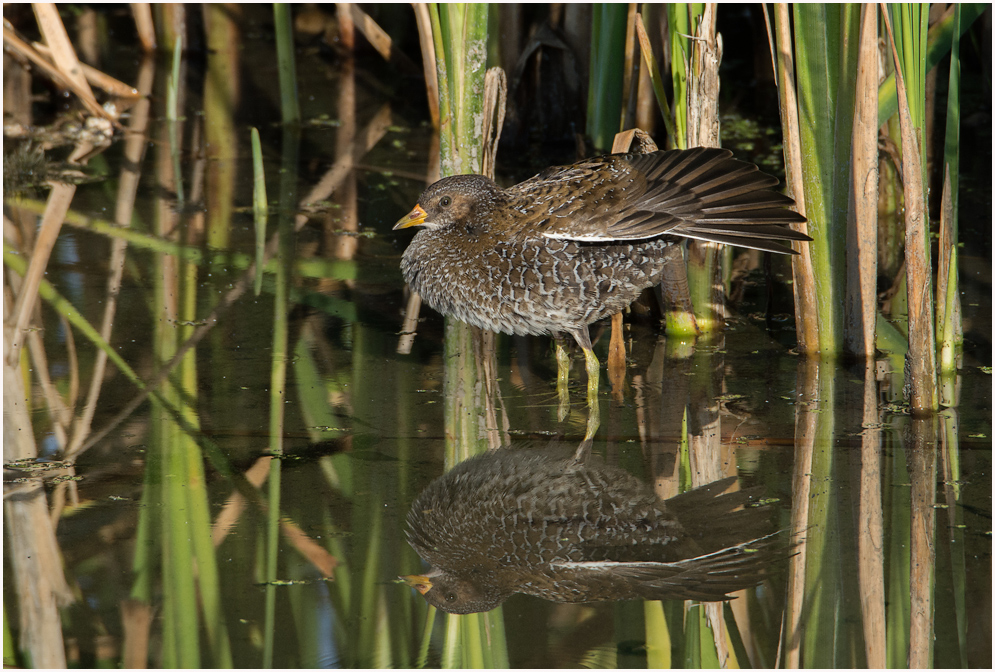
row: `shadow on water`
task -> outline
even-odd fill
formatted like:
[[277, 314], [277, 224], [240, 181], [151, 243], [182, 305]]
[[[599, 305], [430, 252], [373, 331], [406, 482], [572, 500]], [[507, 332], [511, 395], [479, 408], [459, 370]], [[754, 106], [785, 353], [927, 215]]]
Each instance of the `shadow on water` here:
[[[409, 354], [398, 354], [406, 296], [398, 264], [411, 235], [390, 231], [429, 179], [436, 147], [413, 81], [388, 82], [380, 63], [330, 57], [325, 46], [298, 50], [303, 119], [298, 156], [288, 153], [269, 79], [276, 78], [270, 37], [250, 30], [213, 45], [204, 62], [183, 59], [182, 119], [166, 120], [168, 65], [117, 54], [119, 77], [153, 94], [132, 108], [123, 139], [89, 162], [97, 181], [77, 186], [40, 292], [45, 302], [20, 364], [5, 370], [5, 663], [28, 663], [11, 643], [36, 636], [64, 651], [66, 665], [259, 667], [268, 645], [278, 667], [496, 666], [501, 667], [908, 666], [909, 651], [931, 639], [935, 666], [978, 666], [991, 659], [991, 383], [988, 354], [969, 352], [950, 393], [955, 402], [932, 419], [911, 419], [902, 400], [902, 359], [885, 356], [865, 367], [808, 359], [793, 354], [786, 262], [773, 260], [774, 292], [766, 293], [759, 256], [740, 255], [725, 332], [697, 343], [662, 337], [654, 313], [635, 308], [626, 326], [627, 380], [621, 390], [600, 389], [600, 431], [574, 456], [588, 426], [583, 358], [573, 357], [568, 411], [562, 420], [551, 341], [508, 336], [444, 346], [443, 320], [424, 308]], [[45, 203], [26, 195], [5, 199], [5, 286], [17, 292]], [[258, 297], [251, 289], [254, 252], [249, 125], [260, 128], [270, 204], [266, 274]], [[447, 609], [429, 590], [440, 569], [489, 577], [490, 598], [471, 609]], [[459, 393], [445, 384], [444, 359], [455, 348], [466, 348], [484, 383]], [[965, 279], [965, 321], [990, 326], [991, 282]], [[28, 597], [58, 606], [49, 631], [23, 632], [37, 606]], [[450, 434], [446, 413], [470, 413], [479, 429], [468, 437]], [[16, 583], [13, 568], [30, 554], [38, 584]], [[594, 327], [595, 351], [606, 361], [609, 335]], [[286, 320], [286, 349], [274, 357], [278, 321]], [[38, 446], [14, 436], [13, 427], [33, 428]], [[273, 403], [283, 406], [282, 429], [273, 436]], [[286, 367], [286, 388], [274, 397], [277, 367]]]

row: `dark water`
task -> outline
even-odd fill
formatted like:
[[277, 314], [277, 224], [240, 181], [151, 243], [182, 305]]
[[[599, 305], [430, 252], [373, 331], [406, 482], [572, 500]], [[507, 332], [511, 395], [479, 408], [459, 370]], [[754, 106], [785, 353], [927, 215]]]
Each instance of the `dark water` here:
[[[663, 498], [730, 475], [763, 493], [774, 526], [807, 541], [793, 559], [779, 561], [759, 587], [710, 610], [685, 601], [558, 604], [518, 594], [487, 615], [453, 616], [428, 611], [422, 596], [394, 578], [428, 569], [405, 541], [405, 515], [422, 488], [466, 457], [498, 444], [516, 449], [574, 450], [587, 424], [583, 357], [573, 356], [569, 414], [559, 419], [555, 363], [549, 338], [496, 338], [496, 389], [481, 385], [460, 395], [446, 365], [461, 349], [439, 316], [425, 306], [410, 354], [397, 354], [406, 297], [398, 263], [411, 234], [390, 231], [424, 186], [431, 141], [416, 81], [394, 81], [374, 54], [349, 65], [316, 47], [298, 52], [304, 124], [298, 140], [280, 129], [269, 36], [245, 34], [237, 112], [230, 116], [208, 105], [213, 96], [232, 93], [201, 72], [213, 63], [188, 62], [185, 119], [171, 129], [163, 111], [165, 66], [155, 69], [151, 113], [131, 227], [142, 238], [128, 244], [110, 343], [139, 376], [148, 381], [198, 326], [212, 324], [154, 401], [145, 401], [120, 421], [115, 418], [138, 393], [135, 385], [109, 365], [95, 409], [92, 436], [111, 430], [78, 455], [73, 480], [46, 479], [50, 506], [63, 502], [56, 534], [72, 601], [60, 611], [69, 664], [260, 666], [270, 652], [275, 666], [707, 666], [720, 663], [769, 667], [792, 660], [803, 666], [908, 666], [909, 649], [924, 642], [935, 667], [991, 666], [991, 489], [990, 258], [964, 248], [964, 329], [976, 336], [950, 389], [951, 405], [933, 420], [912, 420], [902, 400], [902, 359], [885, 355], [868, 367], [807, 359], [795, 354], [787, 264], [777, 258], [769, 278], [755, 262], [732, 285], [738, 297], [723, 335], [695, 343], [664, 339], [651, 312], [626, 318], [627, 377], [619, 391], [601, 382], [601, 426], [593, 445], [594, 460], [632, 473]], [[114, 236], [67, 225], [62, 230], [45, 278], [92, 324], [101, 323]], [[267, 238], [282, 235], [298, 264], [283, 278], [268, 272], [259, 295], [242, 282], [254, 252], [249, 124], [260, 127], [271, 213]], [[75, 415], [81, 415], [97, 350], [44, 308], [45, 369], [62, 396], [80, 379]], [[72, 211], [113, 221], [129, 156], [119, 141], [89, 164], [100, 180], [77, 189]], [[31, 419], [43, 458], [60, 459], [59, 439], [35, 382]], [[16, 637], [20, 613], [7, 540], [5, 555], [5, 620]], [[204, 252], [209, 261], [190, 265], [149, 240], [170, 239]], [[177, 207], [172, 138], [183, 138], [179, 162], [187, 203]], [[307, 193], [338, 165], [334, 192], [306, 205]], [[277, 500], [283, 528], [275, 545], [276, 573], [266, 574], [276, 525], [266, 511]], [[113, 75], [135, 82], [138, 63], [122, 56]], [[608, 356], [606, 328], [594, 346], [603, 363]], [[310, 214], [303, 228], [291, 234], [295, 214]], [[286, 368], [283, 398], [270, 396]], [[287, 348], [276, 349], [284, 320]], [[30, 464], [14, 476], [40, 475]], [[468, 441], [457, 432], [479, 424]]]

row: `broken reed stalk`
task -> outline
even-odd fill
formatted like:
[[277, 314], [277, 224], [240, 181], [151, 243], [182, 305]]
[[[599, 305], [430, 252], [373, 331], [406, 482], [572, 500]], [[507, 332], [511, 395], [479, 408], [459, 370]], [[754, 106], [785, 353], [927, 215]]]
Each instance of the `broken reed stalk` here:
[[[79, 63], [80, 68], [87, 82], [113, 96], [121, 98], [137, 98], [141, 96], [138, 90], [111, 76], [84, 63]], [[46, 45], [34, 42], [31, 46], [40, 54], [52, 60], [52, 50]]]
[[[671, 33], [672, 44], [676, 37], [683, 45], [682, 52], [686, 54], [679, 70], [674, 59], [674, 87], [678, 91], [678, 81], [683, 80], [684, 99], [675, 97], [675, 109], [685, 121], [685, 147], [719, 147], [721, 143], [718, 109], [719, 85], [718, 67], [722, 56], [721, 47], [716, 39], [715, 6], [712, 2], [699, 5], [677, 5], [676, 15], [689, 18], [693, 40]], [[712, 242], [689, 240], [687, 246], [687, 275], [697, 327], [703, 332], [714, 332], [724, 329], [725, 297], [719, 244]]]
[[91, 114], [115, 121], [114, 117], [97, 102], [84, 75], [83, 70], [54, 3], [32, 3], [37, 22], [46, 44], [50, 48], [52, 59], [56, 67], [72, 85], [72, 90], [80, 99], [87, 111]]

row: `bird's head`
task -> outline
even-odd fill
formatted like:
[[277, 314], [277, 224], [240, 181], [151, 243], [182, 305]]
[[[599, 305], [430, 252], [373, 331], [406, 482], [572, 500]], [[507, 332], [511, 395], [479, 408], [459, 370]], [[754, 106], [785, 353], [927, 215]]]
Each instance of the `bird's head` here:
[[394, 230], [418, 226], [434, 229], [467, 223], [486, 208], [497, 198], [500, 190], [492, 180], [481, 175], [458, 175], [441, 179], [430, 186], [421, 194], [414, 209], [395, 224]]
[[428, 603], [445, 612], [456, 614], [465, 614], [491, 611], [508, 597], [494, 586], [489, 586], [482, 582], [460, 578], [442, 570], [434, 569], [425, 575], [412, 575], [398, 577], [422, 594]]

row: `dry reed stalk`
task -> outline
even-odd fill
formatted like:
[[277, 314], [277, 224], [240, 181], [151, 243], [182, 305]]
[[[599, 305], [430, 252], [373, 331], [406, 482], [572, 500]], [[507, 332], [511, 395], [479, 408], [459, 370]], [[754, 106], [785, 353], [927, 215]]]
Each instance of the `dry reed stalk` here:
[[873, 359], [875, 352], [877, 301], [877, 241], [878, 151], [877, 147], [878, 85], [877, 11], [875, 5], [864, 5], [861, 9], [861, 27], [856, 80], [856, 106], [853, 125], [851, 157], [852, 164], [848, 215], [847, 276], [847, 288], [844, 315], [844, 343], [847, 350], [856, 356]]
[[[410, 291], [404, 314], [404, 319], [397, 348], [398, 354], [410, 354], [416, 333], [422, 303], [420, 295], [415, 292]], [[441, 178], [441, 154], [439, 149], [440, 139], [437, 127], [431, 138], [429, 150], [429, 163], [427, 168], [425, 181], [428, 186]], [[436, 112], [438, 107], [436, 98]]]
[[483, 116], [484, 120], [482, 174], [493, 180], [495, 175], [496, 156], [506, 114], [508, 85], [506, 75], [501, 67], [492, 67], [486, 71], [484, 81], [484, 99]]
[[[609, 346], [608, 367], [608, 375], [612, 390], [612, 395], [618, 402], [622, 402], [622, 392], [625, 376], [625, 353], [623, 332], [623, 317], [621, 311], [611, 317], [611, 333]], [[638, 129], [631, 129], [615, 135], [611, 152], [615, 154], [628, 152]], [[630, 18], [629, 29], [634, 29], [635, 14], [630, 6]], [[631, 67], [630, 56], [627, 52], [627, 72]], [[627, 51], [632, 37], [631, 33], [627, 35]], [[623, 100], [627, 99], [627, 94], [623, 94]]]
[[[336, 217], [324, 216], [325, 247], [326, 253], [339, 260], [354, 260], [358, 248], [359, 238], [354, 235], [339, 235], [343, 231], [355, 233], [359, 230], [357, 171], [351, 170], [332, 196], [338, 208]], [[353, 58], [349, 57], [342, 60], [340, 67], [339, 88], [337, 102], [337, 114], [340, 124], [337, 130], [335, 142], [335, 161], [348, 161], [352, 156], [357, 128], [356, 81], [356, 66]], [[319, 284], [326, 288], [337, 281], [324, 281]], [[353, 281], [347, 280], [343, 283], [350, 287], [354, 285]]]
[[[633, 99], [633, 85], [638, 83], [638, 79], [633, 83], [633, 71], [638, 76], [639, 69], [633, 65], [639, 62], [635, 61], [636, 39], [637, 3], [629, 3], [626, 24], [626, 35], [624, 45], [622, 101], [622, 107], [620, 123], [620, 128], [625, 129], [632, 125], [634, 117], [634, 109], [630, 103]], [[616, 153], [614, 147], [611, 152]]]
[[[40, 385], [46, 404], [52, 424], [52, 430], [60, 450], [64, 450], [67, 444], [67, 432], [72, 420], [72, 414], [69, 407], [52, 382], [49, 372], [48, 362], [41, 336], [37, 329], [31, 329], [27, 335], [27, 343], [32, 367]], [[41, 324], [37, 317], [34, 323]]]
[[[911, 543], [910, 600], [909, 667], [913, 669], [932, 668], [933, 620], [933, 583], [935, 575], [935, 529], [937, 421], [935, 417], [913, 418], [910, 427], [911, 439], [907, 453], [911, 484]], [[902, 86], [899, 82], [899, 93]]]
[[[869, 429], [862, 433], [860, 459], [860, 491], [856, 509], [858, 577], [865, 650], [868, 668], [883, 669], [886, 665], [886, 623], [884, 577], [884, 543], [881, 477], [881, 436], [879, 432]], [[876, 364], [870, 357], [865, 363], [863, 411], [862, 426], [868, 428], [877, 426], [881, 420], [877, 399]]]
[[721, 147], [720, 124], [718, 109], [720, 82], [718, 72], [722, 56], [722, 48], [716, 37], [715, 3], [706, 3], [698, 26], [695, 31], [689, 79], [690, 88], [688, 118], [689, 117], [687, 147]]
[[784, 668], [797, 669], [800, 665], [806, 579], [805, 574], [807, 556], [806, 531], [809, 526], [809, 508], [814, 448], [818, 410], [815, 403], [819, 396], [819, 362], [813, 358], [805, 358], [799, 362], [798, 389], [797, 393], [795, 430], [796, 444], [792, 484], [791, 539], [796, 542], [795, 553], [789, 560], [787, 594], [780, 641], [784, 652]]
[[[497, 381], [496, 332], [473, 329], [474, 358], [477, 369], [477, 379], [484, 382], [480, 389], [481, 398], [477, 407], [482, 425], [479, 432], [486, 438], [488, 450], [496, 450], [510, 441], [509, 429], [510, 424]], [[482, 113], [483, 125], [481, 142], [482, 150], [481, 173], [491, 179], [495, 178], [496, 155], [506, 113], [507, 95], [507, 78], [502, 68], [493, 66], [484, 73], [484, 99]], [[499, 419], [498, 404], [501, 410]]]
[[120, 663], [123, 669], [145, 669], [148, 664], [148, 655], [151, 625], [153, 620], [153, 606], [139, 600], [131, 599], [124, 599], [120, 604], [123, 646], [122, 657]]
[[[792, 41], [790, 31], [791, 23], [787, 3], [778, 3], [775, 8], [777, 45], [776, 75], [782, 124], [787, 195], [794, 199], [796, 212], [804, 216], [806, 211], [804, 198], [798, 108], [795, 80], [794, 55], [791, 47]], [[816, 352], [819, 347], [818, 317], [813, 266], [809, 244], [792, 243], [792, 247], [800, 254], [792, 256], [793, 285], [796, 329], [799, 352]], [[797, 225], [797, 231], [808, 234], [807, 223], [803, 222]]]
[[37, 300], [38, 288], [42, 277], [45, 273], [50, 256], [75, 193], [76, 186], [63, 183], [51, 182], [51, 192], [41, 222], [34, 246], [30, 254], [30, 263], [24, 278], [24, 282], [15, 302], [12, 313], [12, 330], [9, 334], [9, 348], [6, 354], [8, 364], [13, 367], [17, 364], [26, 329]]
[[51, 50], [51, 57], [56, 67], [72, 85], [72, 89], [90, 113], [114, 121], [114, 117], [97, 102], [87, 82], [79, 61], [54, 3], [31, 3], [40, 30], [45, 41]]
[[[137, 98], [143, 95], [138, 90], [115, 78], [99, 70], [84, 63], [80, 63], [80, 68], [87, 82], [91, 85], [97, 87], [113, 96], [121, 98]], [[32, 47], [41, 55], [52, 60], [52, 50], [47, 45], [40, 43], [32, 43]]]
[[365, 12], [356, 3], [348, 3], [352, 18], [355, 25], [375, 49], [385, 60], [390, 61], [392, 56], [392, 40], [388, 34]]
[[[72, 592], [66, 582], [62, 566], [61, 554], [50, 517], [44, 486], [40, 480], [34, 480], [4, 502], [5, 514], [4, 527], [6, 539], [5, 554], [10, 557], [19, 614], [19, 648], [28, 654], [32, 666], [42, 668], [64, 668], [66, 662], [59, 608], [73, 601]], [[5, 348], [3, 365], [4, 405], [4, 463], [36, 459], [38, 454], [26, 401], [25, 379], [17, 358], [10, 352], [13, 342], [7, 310], [9, 303], [5, 300]]]
[[[676, 138], [676, 132], [671, 110], [664, 91], [659, 69], [652, 48], [650, 40], [645, 28], [642, 14], [637, 14], [636, 21], [636, 32], [640, 45], [640, 51], [643, 57], [643, 61], [646, 67], [646, 71], [651, 81], [655, 97], [665, 125], [668, 137], [674, 144], [679, 144]], [[665, 57], [668, 50], [664, 49]]]
[[[152, 60], [144, 59], [138, 80], [138, 90], [142, 97], [131, 112], [126, 136], [124, 142], [124, 155], [125, 159], [118, 182], [118, 193], [115, 208], [115, 221], [119, 226], [126, 227], [130, 225], [141, 172], [140, 168], [148, 142], [145, 135], [148, 123], [151, 103], [147, 96], [151, 90], [154, 73]], [[89, 433], [104, 377], [107, 355], [103, 350], [98, 350], [93, 369], [89, 391], [80, 416], [76, 419], [66, 453], [67, 459], [72, 459]], [[124, 269], [127, 242], [121, 239], [115, 239], [112, 244], [108, 281], [104, 312], [100, 328], [100, 336], [109, 343], [116, 312], [117, 301]]]
[[437, 131], [439, 127], [439, 100], [438, 77], [436, 66], [436, 57], [430, 18], [427, 3], [412, 3], [415, 14], [421, 49], [429, 109], [433, 127]]
[[84, 90], [79, 88], [76, 82], [70, 78], [57, 67], [50, 62], [27, 43], [17, 37], [15, 33], [6, 26], [3, 26], [3, 36], [5, 47], [30, 62], [46, 75], [58, 87], [70, 90], [77, 95], [84, 106], [91, 114], [107, 118], [107, 113], [93, 98], [91, 90], [88, 99]]
[[151, 7], [150, 3], [129, 3], [131, 8], [138, 36], [143, 50], [146, 54], [154, 52], [157, 47]]
[[[246, 497], [239, 491], [235, 489], [228, 497], [212, 524], [212, 542], [215, 547], [219, 546], [235, 526], [246, 506]], [[253, 464], [244, 474], [245, 480], [255, 488], [260, 488], [267, 478], [269, 473], [269, 463], [273, 458], [268, 454], [257, 459]]]
[[338, 21], [339, 29], [339, 33], [338, 37], [342, 48], [349, 53], [353, 53], [355, 46], [355, 22], [354, 15], [351, 10], [355, 6], [351, 3], [336, 3], [336, 14]]

